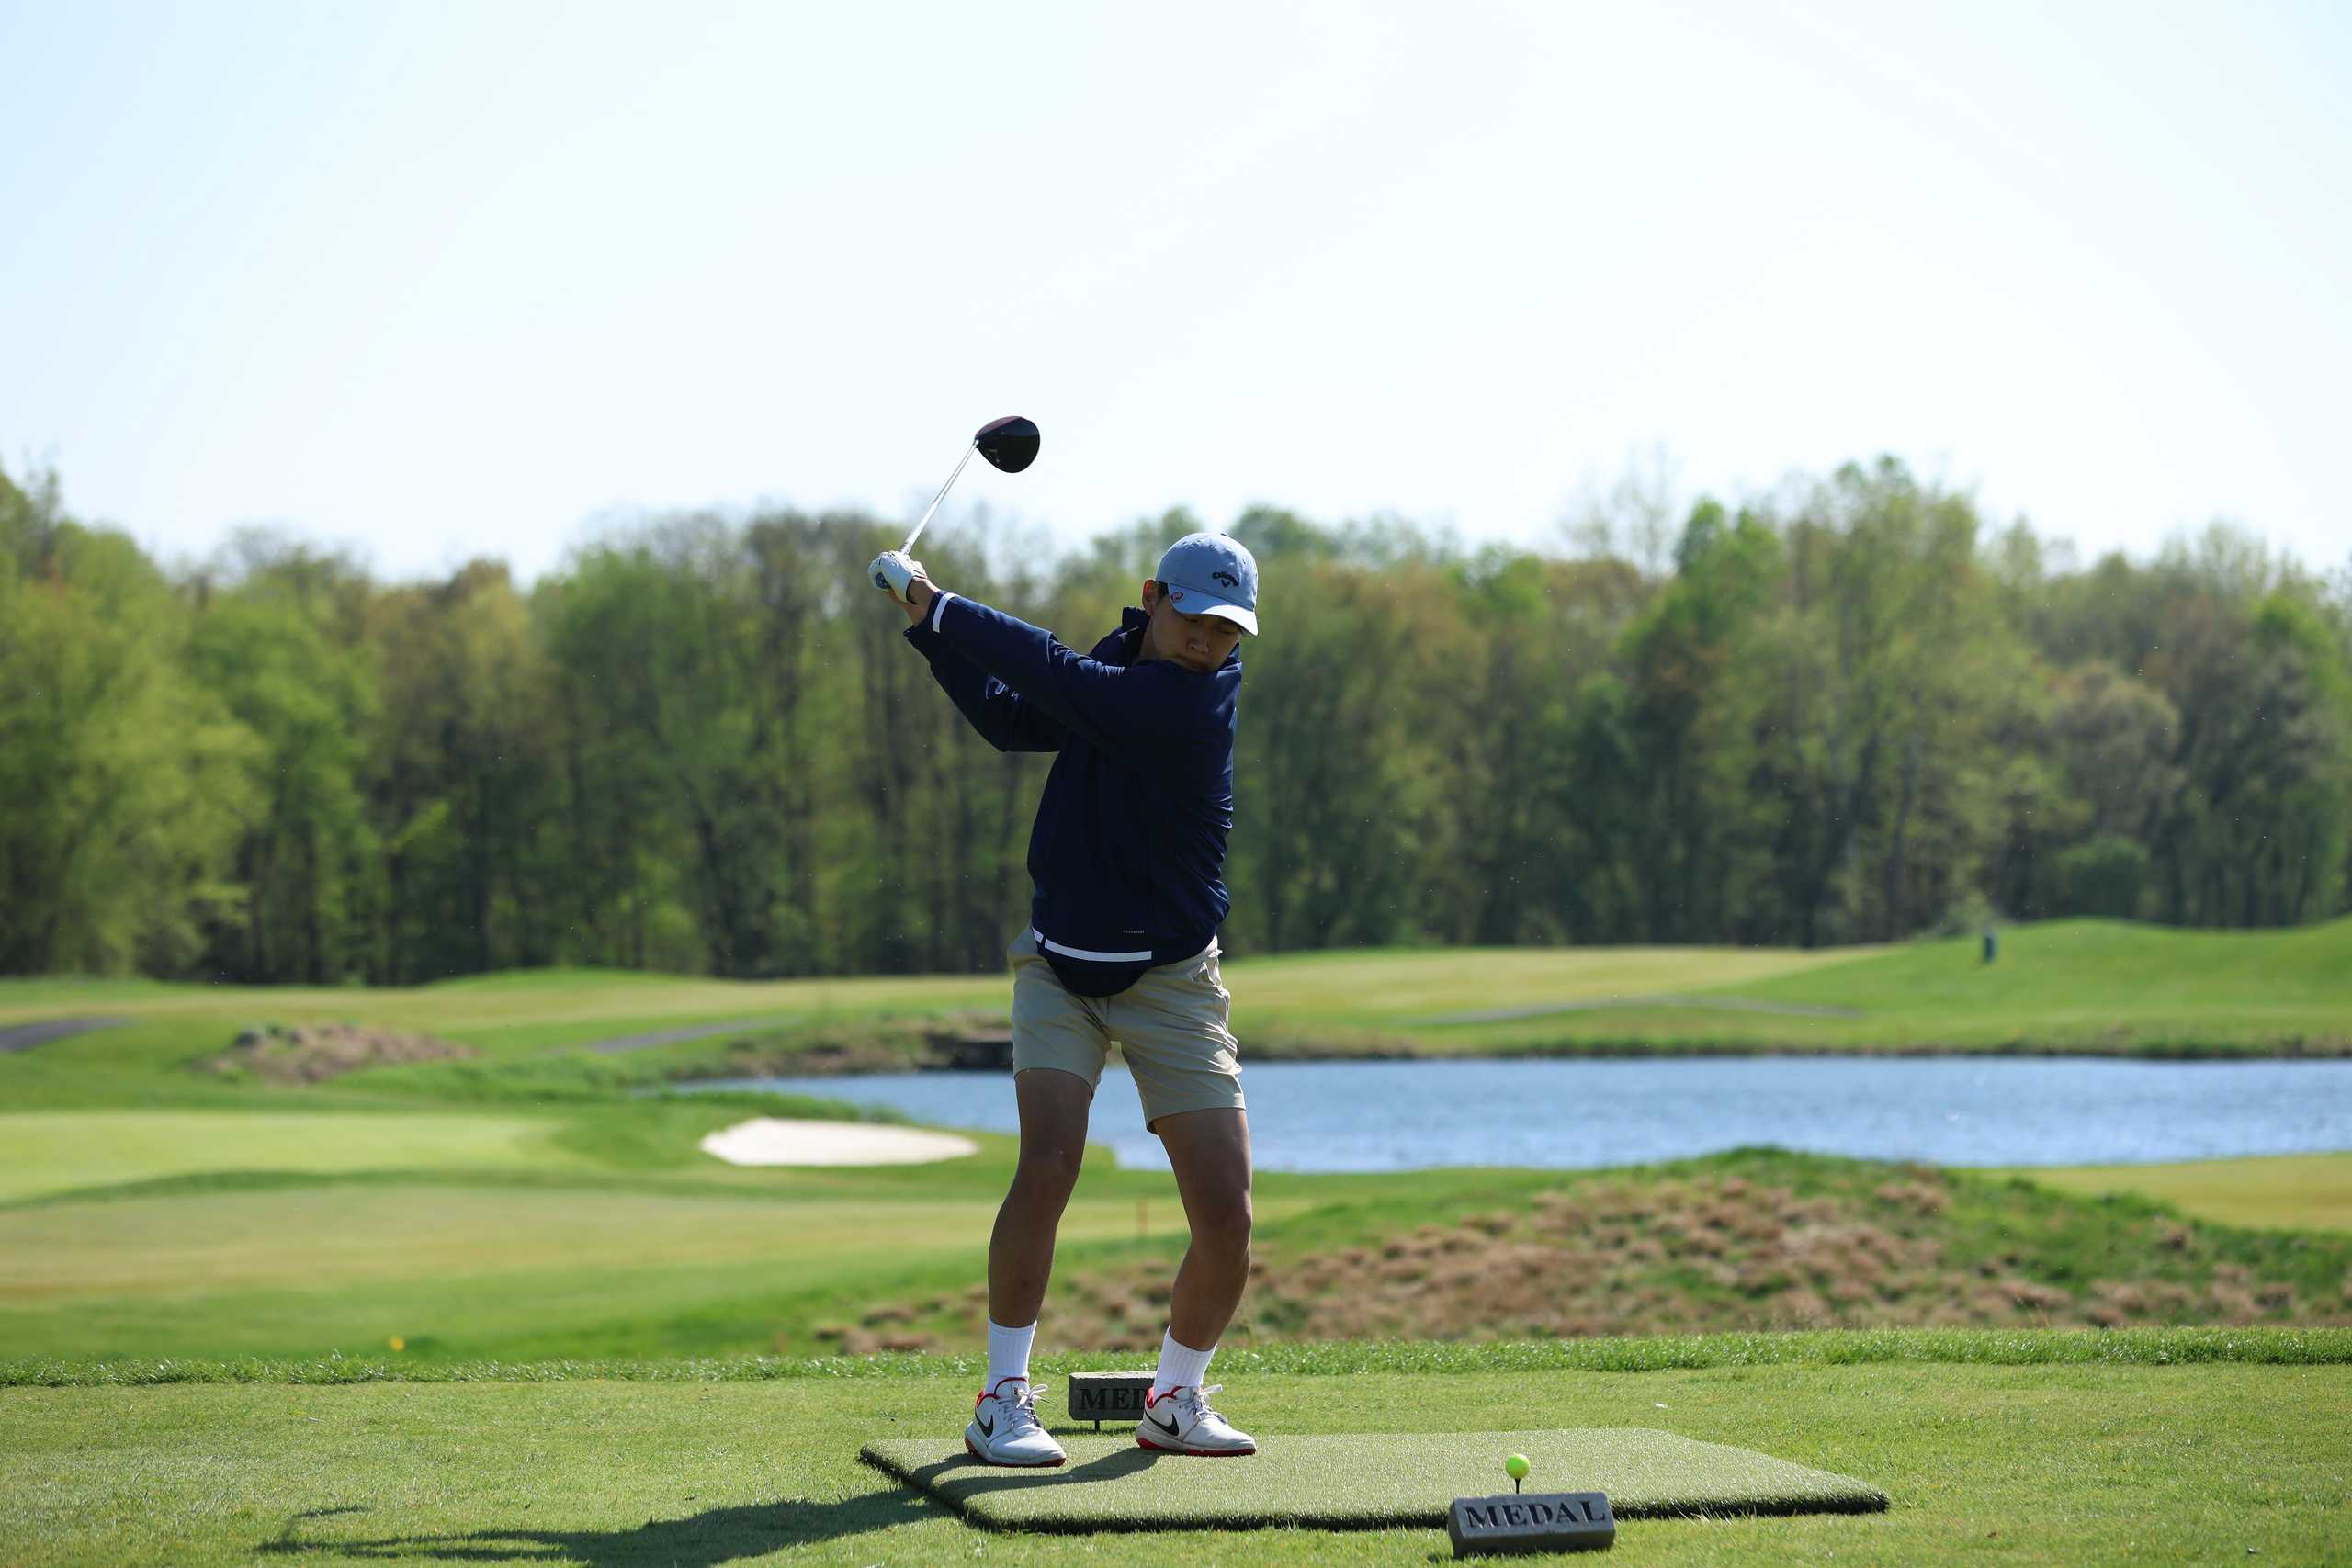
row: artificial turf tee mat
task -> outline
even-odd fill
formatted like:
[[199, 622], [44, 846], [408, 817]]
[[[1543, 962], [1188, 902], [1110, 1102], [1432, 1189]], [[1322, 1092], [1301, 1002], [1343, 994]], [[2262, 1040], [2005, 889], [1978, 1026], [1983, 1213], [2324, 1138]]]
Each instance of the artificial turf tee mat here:
[[868, 1442], [863, 1459], [947, 1505], [973, 1522], [1005, 1529], [1069, 1532], [1178, 1528], [1238, 1528], [1283, 1525], [1324, 1529], [1442, 1526], [1454, 1496], [1492, 1495], [1504, 1488], [1503, 1457], [1520, 1451], [1532, 1461], [1528, 1487], [1534, 1492], [1605, 1491], [1618, 1517], [1876, 1511], [1887, 1507], [1887, 1495], [1866, 1483], [1744, 1450], [1641, 1427], [1508, 1432], [1308, 1435], [1266, 1438], [1254, 1457], [1216, 1460], [1147, 1451], [1127, 1436], [1064, 1437], [1069, 1463], [1054, 1471], [988, 1467], [969, 1458], [957, 1438]]

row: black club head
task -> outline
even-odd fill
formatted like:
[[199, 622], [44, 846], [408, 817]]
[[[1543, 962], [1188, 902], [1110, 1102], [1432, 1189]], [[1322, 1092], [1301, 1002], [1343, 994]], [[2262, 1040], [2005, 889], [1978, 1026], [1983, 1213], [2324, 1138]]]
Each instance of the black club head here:
[[978, 451], [994, 468], [1008, 473], [1019, 473], [1032, 464], [1039, 450], [1041, 436], [1037, 424], [1026, 418], [1015, 415], [996, 419], [982, 426], [973, 440]]

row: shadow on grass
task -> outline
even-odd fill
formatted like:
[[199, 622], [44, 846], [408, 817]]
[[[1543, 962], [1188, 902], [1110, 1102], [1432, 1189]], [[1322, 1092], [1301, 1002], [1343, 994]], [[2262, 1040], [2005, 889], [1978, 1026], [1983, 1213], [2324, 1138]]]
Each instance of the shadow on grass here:
[[852, 1536], [951, 1516], [926, 1496], [895, 1486], [888, 1490], [823, 1504], [794, 1500], [714, 1508], [676, 1519], [650, 1519], [640, 1527], [607, 1530], [509, 1528], [364, 1539], [300, 1539], [296, 1532], [304, 1521], [369, 1511], [354, 1507], [312, 1510], [294, 1515], [277, 1538], [257, 1545], [256, 1553], [266, 1557], [308, 1556], [470, 1562], [576, 1563], [590, 1568], [706, 1568], [764, 1556], [786, 1547]]
[[[1119, 1450], [1070, 1467], [1012, 1468], [991, 1466], [959, 1453], [904, 1472], [903, 1480], [930, 1493], [944, 1477], [952, 1481], [954, 1490], [933, 1492], [934, 1498], [960, 1506], [965, 1497], [981, 1494], [1077, 1484], [1125, 1476], [1149, 1468], [1166, 1456], [1139, 1447]], [[900, 1476], [897, 1467], [862, 1454], [865, 1461], [894, 1478]]]

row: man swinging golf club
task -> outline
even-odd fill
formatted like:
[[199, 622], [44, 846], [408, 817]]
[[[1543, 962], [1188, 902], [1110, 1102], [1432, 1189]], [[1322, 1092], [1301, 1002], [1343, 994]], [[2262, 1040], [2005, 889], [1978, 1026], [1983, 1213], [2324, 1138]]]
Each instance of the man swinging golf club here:
[[1184, 1455], [1252, 1455], [1256, 1443], [1209, 1407], [1204, 1375], [1248, 1281], [1251, 1219], [1250, 1137], [1216, 934], [1230, 905], [1221, 874], [1229, 828], [1242, 634], [1256, 632], [1257, 563], [1244, 547], [1225, 536], [1198, 532], [1170, 545], [1120, 626], [1083, 658], [1039, 627], [933, 586], [903, 549], [879, 557], [870, 573], [909, 613], [908, 637], [967, 721], [998, 750], [1056, 751], [1030, 840], [1031, 928], [1011, 943], [1015, 1086], [1021, 1131], [1018, 1165], [989, 1243], [989, 1368], [965, 1439], [985, 1463], [1058, 1467], [1067, 1455], [1037, 1419], [1028, 1364], [1060, 1220], [1079, 1174], [1091, 1101], [1111, 1041], [1118, 1041], [1141, 1098], [1148, 1128], [1163, 1141], [1191, 1229], [1191, 1245], [1176, 1275], [1158, 1371], [1136, 1436], [1142, 1446]]

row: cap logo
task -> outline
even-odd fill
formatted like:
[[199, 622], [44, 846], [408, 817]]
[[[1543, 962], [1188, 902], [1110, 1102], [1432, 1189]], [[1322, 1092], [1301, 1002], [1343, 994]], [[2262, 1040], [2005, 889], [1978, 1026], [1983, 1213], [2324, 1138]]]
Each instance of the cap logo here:
[[1175, 602], [1182, 602], [1184, 596], [1184, 592], [1180, 589], [1170, 589], [1170, 599]]
[[1228, 588], [1237, 588], [1240, 585], [1237, 576], [1223, 570], [1216, 570], [1212, 573], [1213, 578]]

